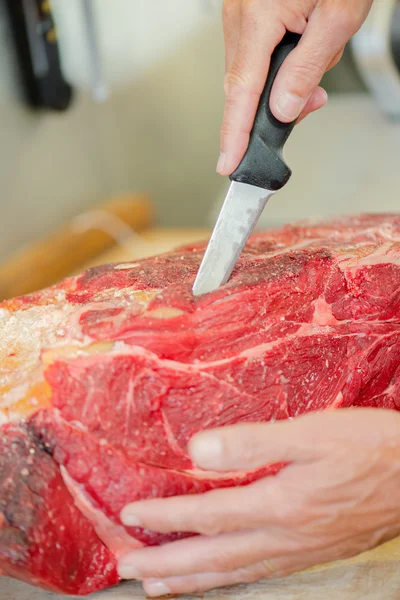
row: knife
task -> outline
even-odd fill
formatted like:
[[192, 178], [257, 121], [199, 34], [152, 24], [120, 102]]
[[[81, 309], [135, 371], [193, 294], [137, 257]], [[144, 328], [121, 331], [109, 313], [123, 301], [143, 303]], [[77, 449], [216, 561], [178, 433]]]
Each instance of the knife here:
[[7, 9], [15, 43], [22, 81], [27, 102], [31, 106], [36, 109], [46, 109], [56, 111], [66, 111], [72, 103], [74, 95], [73, 89], [63, 76], [57, 30], [50, 2], [49, 0], [6, 0], [5, 5]]
[[292, 172], [285, 162], [282, 155], [284, 146], [296, 122], [286, 124], [279, 121], [272, 114], [269, 104], [272, 87], [277, 74], [282, 64], [291, 51], [297, 46], [301, 36], [287, 32], [273, 53], [266, 83], [261, 96], [247, 150], [239, 166], [230, 177], [231, 183], [225, 200], [207, 247], [193, 286], [193, 294], [196, 296], [211, 292], [227, 282], [248, 239], [254, 229], [269, 198], [286, 184], [290, 178]]

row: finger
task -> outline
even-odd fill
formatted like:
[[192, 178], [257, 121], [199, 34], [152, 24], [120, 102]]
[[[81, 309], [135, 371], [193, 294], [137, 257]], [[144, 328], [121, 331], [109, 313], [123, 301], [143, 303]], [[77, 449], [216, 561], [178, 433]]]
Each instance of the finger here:
[[321, 546], [317, 550], [299, 551], [292, 552], [286, 555], [268, 559], [231, 572], [221, 573], [198, 573], [180, 577], [173, 577], [161, 580], [144, 580], [144, 589], [149, 596], [156, 596], [168, 594], [174, 594], [203, 592], [220, 587], [245, 583], [252, 583], [264, 579], [276, 579], [298, 573], [322, 564], [327, 564], [338, 560], [347, 559], [371, 547], [366, 541], [358, 538], [349, 546], [347, 542], [325, 547]]
[[[216, 170], [222, 175], [230, 175], [239, 164], [247, 148], [251, 131], [260, 97], [268, 72], [271, 54], [285, 33], [285, 29], [279, 20], [268, 18], [268, 6], [254, 2], [245, 4], [250, 7], [242, 12], [241, 17], [240, 37], [235, 56], [225, 78], [225, 93], [226, 97], [223, 121], [221, 131], [221, 153]], [[269, 23], [269, 31], [265, 32], [265, 23]]]
[[[313, 112], [315, 112], [326, 105], [328, 101], [328, 96], [325, 90], [318, 86], [314, 91], [311, 96], [306, 105], [302, 111], [296, 122], [297, 125], [307, 117], [307, 116]], [[328, 71], [338, 64], [343, 55], [344, 47], [334, 58], [328, 66], [327, 71]]]
[[162, 579], [192, 575], [196, 573], [228, 573], [261, 562], [268, 564], [274, 576], [284, 576], [316, 565], [330, 562], [355, 555], [375, 545], [381, 538], [371, 537], [371, 532], [363, 533], [336, 542], [334, 534], [311, 537], [295, 531], [292, 526], [280, 527], [271, 526], [266, 529], [224, 534], [212, 537], [201, 536], [175, 542], [163, 546], [142, 548], [121, 557], [118, 566], [119, 575], [124, 579], [147, 579], [151, 578]]
[[222, 12], [223, 14], [223, 25], [225, 48], [225, 67], [226, 73], [230, 69], [236, 52], [240, 36], [241, 16], [241, 0], [224, 0]]
[[151, 597], [156, 597], [171, 594], [190, 594], [200, 592], [205, 592], [212, 589], [244, 583], [252, 583], [264, 579], [276, 576], [276, 574], [268, 561], [266, 561], [227, 573], [201, 573], [180, 577], [169, 578], [162, 580], [145, 580], [142, 584], [147, 595]]
[[151, 578], [163, 579], [171, 577], [190, 575], [194, 573], [229, 572], [251, 565], [276, 554], [281, 555], [287, 553], [290, 542], [286, 539], [282, 541], [278, 534], [270, 536], [263, 530], [247, 532], [229, 533], [213, 537], [198, 536], [157, 547], [149, 547], [138, 549], [120, 558], [118, 565], [118, 572], [122, 579], [137, 579], [141, 580]]
[[195, 436], [189, 443], [189, 451], [194, 462], [202, 468], [223, 471], [251, 470], [259, 468], [268, 464], [293, 461], [300, 462], [306, 462], [314, 460], [322, 454], [325, 444], [325, 438], [320, 428], [324, 421], [329, 419], [327, 413], [321, 414], [314, 413], [291, 421], [281, 421], [273, 423], [256, 423], [244, 424], [203, 432]]
[[329, 543], [330, 539], [322, 540], [315, 540], [314, 545], [314, 549], [308, 550], [300, 550], [301, 545], [294, 551], [280, 556], [264, 560], [264, 564], [268, 564], [272, 571], [268, 578], [277, 578], [286, 577], [321, 565], [325, 565], [339, 561], [349, 559], [373, 547], [368, 541], [369, 535], [361, 535], [348, 540], [337, 543]]
[[328, 100], [328, 96], [325, 90], [321, 87], [317, 87], [297, 120], [296, 124], [299, 124], [305, 117], [321, 108], [326, 105]]
[[121, 520], [127, 526], [137, 526], [162, 533], [179, 532], [191, 532], [209, 536], [213, 536], [223, 533], [257, 528], [263, 526], [268, 522], [276, 522], [279, 518], [274, 507], [280, 506], [282, 499], [278, 480], [272, 477], [242, 488], [233, 488], [216, 490], [201, 494], [189, 496], [181, 496], [137, 502], [126, 506], [121, 513]]
[[[391, 414], [389, 420], [387, 411], [378, 409], [348, 409], [344, 410], [331, 410], [310, 413], [294, 419], [268, 423], [248, 423], [202, 432], [193, 437], [189, 444], [189, 452], [194, 462], [204, 469], [223, 471], [250, 471], [271, 464], [292, 462], [306, 464], [337, 453], [340, 449], [349, 451], [359, 443], [366, 443], [366, 436], [371, 445], [376, 439], [368, 434], [373, 421], [375, 431], [384, 432], [386, 436], [397, 434], [400, 416], [395, 413]], [[354, 427], [356, 420], [358, 427]]]
[[324, 10], [316, 9], [310, 18], [309, 23], [297, 47], [292, 51], [284, 62], [276, 78], [271, 94], [270, 102], [271, 110], [278, 120], [288, 123], [298, 118], [324, 74], [347, 42], [352, 33], [352, 29], [348, 24], [346, 10], [341, 17], [339, 10], [337, 15], [326, 15]]

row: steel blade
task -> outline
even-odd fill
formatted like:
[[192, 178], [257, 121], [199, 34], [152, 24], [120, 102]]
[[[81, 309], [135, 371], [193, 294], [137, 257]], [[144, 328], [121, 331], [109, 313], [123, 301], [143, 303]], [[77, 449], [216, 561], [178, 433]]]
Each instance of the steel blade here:
[[207, 247], [193, 287], [193, 294], [197, 296], [213, 291], [227, 282], [248, 239], [255, 227], [268, 200], [275, 192], [246, 184], [237, 182], [232, 182]]

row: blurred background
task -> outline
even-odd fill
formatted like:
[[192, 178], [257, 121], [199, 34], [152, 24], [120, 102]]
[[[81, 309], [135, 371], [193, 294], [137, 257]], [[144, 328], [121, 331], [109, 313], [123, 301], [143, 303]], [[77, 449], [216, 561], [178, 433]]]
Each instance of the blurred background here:
[[[224, 56], [220, 0], [0, 0], [0, 187], [1, 191], [0, 262], [5, 266], [27, 260], [25, 268], [31, 270], [33, 257], [38, 271], [43, 268], [38, 258], [39, 244], [45, 241], [40, 257], [50, 259], [60, 230], [63, 237], [62, 255], [78, 253], [81, 240], [69, 234], [94, 229], [108, 232], [96, 249], [102, 251], [134, 230], [141, 235], [150, 226], [157, 240], [169, 229], [199, 233], [212, 227], [229, 183], [214, 173], [219, 151], [219, 131], [223, 107]], [[270, 202], [260, 224], [264, 227], [274, 226], [290, 220], [361, 211], [398, 211], [400, 193], [400, 29], [399, 6], [397, 0], [377, 0], [368, 21], [348, 47], [343, 62], [326, 76], [324, 84], [331, 98], [327, 107], [301, 124], [289, 140], [285, 154], [294, 174], [286, 188]], [[0, 269], [0, 297], [26, 290], [21, 285], [7, 288]], [[60, 277], [82, 265], [76, 261], [51, 277]], [[6, 271], [5, 278], [29, 277], [19, 269]], [[109, 221], [97, 208], [112, 201]], [[96, 251], [92, 250], [79, 260], [94, 260]]]

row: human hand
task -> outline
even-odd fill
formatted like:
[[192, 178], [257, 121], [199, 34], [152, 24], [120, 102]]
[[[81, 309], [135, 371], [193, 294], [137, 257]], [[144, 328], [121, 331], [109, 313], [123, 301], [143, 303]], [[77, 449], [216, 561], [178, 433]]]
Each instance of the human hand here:
[[246, 151], [258, 104], [267, 77], [271, 55], [287, 30], [303, 36], [298, 46], [284, 62], [275, 81], [271, 95], [271, 109], [276, 118], [284, 123], [299, 120], [326, 104], [328, 95], [318, 85], [324, 74], [340, 60], [347, 42], [360, 27], [367, 16], [373, 0], [224, 0], [223, 11], [226, 63], [225, 90], [226, 99], [224, 117], [221, 132], [221, 154], [216, 170], [222, 175], [230, 175], [238, 166]]
[[121, 578], [143, 580], [145, 590], [149, 596], [198, 592], [217, 587], [268, 578], [285, 576], [316, 565], [350, 557], [400, 534], [400, 415], [392, 411], [375, 409], [346, 409], [306, 415], [293, 421], [283, 421], [272, 424], [246, 424], [202, 433], [191, 440], [190, 449], [193, 460], [204, 469], [221, 471], [252, 470], [269, 463], [284, 462], [290, 463], [277, 476], [265, 478], [245, 487], [216, 490], [200, 495], [149, 500], [127, 506], [122, 513], [122, 521], [127, 525], [139, 524], [146, 528], [160, 532], [191, 531], [200, 535], [161, 546], [139, 549], [121, 558], [119, 568]]

